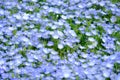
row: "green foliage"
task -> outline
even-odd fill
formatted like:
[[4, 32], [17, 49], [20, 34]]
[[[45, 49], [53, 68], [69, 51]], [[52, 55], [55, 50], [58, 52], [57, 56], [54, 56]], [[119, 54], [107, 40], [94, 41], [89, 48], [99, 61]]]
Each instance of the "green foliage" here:
[[32, 65], [36, 68], [41, 67], [39, 66], [43, 63], [39, 61], [36, 62], [32, 62]]
[[112, 80], [110, 78], [106, 78], [105, 80]]
[[29, 2], [28, 1], [27, 6], [34, 6], [36, 4], [33, 2]]
[[76, 80], [80, 80], [79, 76], [76, 76]]
[[38, 49], [34, 46], [29, 45], [28, 48], [28, 50], [35, 50]]
[[103, 27], [101, 26], [97, 26], [96, 29], [99, 33], [101, 36], [104, 32], [105, 34], [105, 31]]
[[6, 17], [1, 15], [0, 18], [0, 20], [4, 19]]
[[87, 36], [85, 34], [81, 34], [80, 39], [80, 44], [83, 46], [85, 46], [87, 41]]
[[26, 66], [25, 64], [21, 64], [18, 66], [18, 68], [22, 68]]
[[13, 9], [9, 9], [11, 15], [14, 15], [12, 14], [18, 13], [18, 8], [16, 7], [11, 8]]
[[52, 19], [56, 21], [57, 21], [61, 18], [61, 14], [57, 14], [53, 12], [50, 12], [48, 16], [47, 17], [47, 18]]
[[116, 51], [119, 51], [120, 53], [120, 45], [116, 44]]
[[39, 12], [40, 10], [41, 9], [36, 7], [33, 12]]
[[46, 30], [53, 31], [53, 29], [51, 27], [47, 26], [46, 25]]
[[40, 30], [41, 26], [41, 24], [33, 24], [36, 26], [33, 28]]
[[111, 36], [115, 38], [119, 41], [120, 41], [120, 31], [116, 31], [112, 33]]
[[12, 31], [13, 35], [16, 35], [17, 31], [18, 30], [14, 30]]
[[26, 53], [26, 48], [24, 47], [23, 49], [18, 52], [24, 57], [27, 58]]
[[120, 73], [120, 63], [114, 63], [114, 72], [116, 73]]
[[33, 11], [27, 10], [24, 11], [28, 14], [33, 14]]
[[120, 25], [120, 16], [115, 17], [117, 18], [117, 21], [115, 23]]
[[46, 0], [38, 0], [38, 2], [46, 2]]
[[104, 8], [106, 7], [102, 6], [96, 4], [93, 4], [91, 8], [98, 10], [101, 10], [99, 9], [104, 10], [106, 9]]
[[111, 0], [111, 2], [115, 4], [115, 3], [119, 3], [120, 1], [120, 0]]
[[18, 0], [19, 3], [22, 3], [22, 0]]

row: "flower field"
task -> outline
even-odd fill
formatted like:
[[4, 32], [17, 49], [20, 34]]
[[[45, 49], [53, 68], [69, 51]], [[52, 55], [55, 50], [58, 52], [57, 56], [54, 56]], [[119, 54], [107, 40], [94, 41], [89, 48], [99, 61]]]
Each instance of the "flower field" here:
[[120, 0], [0, 0], [0, 80], [120, 80]]

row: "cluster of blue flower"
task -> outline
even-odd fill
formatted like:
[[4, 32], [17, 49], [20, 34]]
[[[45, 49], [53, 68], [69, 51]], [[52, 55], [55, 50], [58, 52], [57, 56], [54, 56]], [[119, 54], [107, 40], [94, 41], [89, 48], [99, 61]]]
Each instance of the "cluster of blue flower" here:
[[120, 3], [113, 3], [109, 0], [0, 0], [0, 80], [120, 80]]

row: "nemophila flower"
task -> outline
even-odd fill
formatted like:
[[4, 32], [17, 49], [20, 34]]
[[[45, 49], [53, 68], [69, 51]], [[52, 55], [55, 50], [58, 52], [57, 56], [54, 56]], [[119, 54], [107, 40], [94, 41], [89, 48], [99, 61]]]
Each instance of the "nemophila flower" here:
[[59, 37], [59, 35], [55, 33], [52, 35], [54, 39], [58, 39]]
[[89, 47], [91, 49], [96, 47], [98, 43], [96, 42], [95, 41], [92, 45], [88, 45], [88, 49]]
[[83, 58], [87, 58], [88, 56], [88, 54], [82, 53], [81, 55]]
[[62, 32], [58, 30], [57, 32], [60, 37], [63, 37], [64, 36], [63, 32]]
[[106, 78], [110, 77], [110, 71], [106, 70], [103, 71], [103, 76]]
[[62, 44], [58, 44], [58, 48], [60, 49], [63, 49], [64, 47], [64, 45]]
[[29, 14], [24, 13], [23, 12], [22, 17], [24, 20], [28, 20], [29, 18]]
[[[81, 64], [82, 68], [87, 68], [88, 66], [88, 64], [82, 64], [82, 66]], [[90, 72], [86, 71], [83, 73], [87, 74]]]
[[39, 0], [32, 0], [33, 2], [37, 2]]
[[89, 36], [93, 35], [89, 32], [84, 33], [88, 36]]
[[105, 4], [105, 2], [103, 1], [99, 2], [101, 3], [97, 3], [101, 5], [99, 6], [104, 6]]
[[73, 31], [75, 30], [69, 30], [69, 33], [74, 37], [76, 37], [77, 36], [75, 32]]
[[115, 78], [116, 80], [120, 80], [120, 72]]
[[[117, 79], [118, 75], [114, 70], [114, 62], [120, 63], [119, 54], [116, 49], [116, 45], [120, 46], [119, 45], [118, 38], [114, 39], [113, 36], [114, 31], [119, 31], [119, 25], [117, 16], [119, 15], [119, 11], [118, 4], [114, 4], [109, 1], [103, 1], [103, 0], [98, 3], [98, 0], [89, 1], [81, 0], [82, 1], [77, 0], [73, 1], [74, 0], [67, 1], [45, 0], [41, 1], [35, 0], [30, 1], [26, 0], [16, 1], [9, 2], [3, 1], [1, 7], [1, 15], [5, 15], [0, 17], [1, 21], [0, 22], [0, 41], [1, 45], [0, 46], [0, 50], [1, 58], [0, 65], [4, 66], [1, 71], [1, 79], [9, 78], [12, 79], [18, 79], [18, 76], [21, 80], [38, 79], [55, 79], [59, 80], [64, 79], [86, 79], [95, 80], [93, 79], [102, 80], [109, 78], [112, 80]], [[65, 48], [65, 51], [62, 53], [66, 53], [64, 60], [61, 59], [62, 55], [58, 52]], [[70, 54], [72, 50], [65, 47], [68, 46], [71, 48], [77, 49]], [[87, 42], [85, 44], [79, 41], [84, 41], [87, 36]], [[17, 10], [10, 10], [16, 6]], [[36, 13], [36, 8], [40, 9]], [[110, 56], [105, 56], [107, 52]], [[45, 28], [47, 27], [51, 28], [48, 30]], [[53, 16], [56, 21], [52, 20]], [[50, 16], [51, 13], [55, 15]], [[48, 3], [53, 2], [50, 4]], [[39, 24], [39, 26], [36, 25]], [[59, 42], [60, 43], [54, 43]], [[61, 55], [61, 57], [58, 56]]]
[[84, 8], [85, 5], [81, 3], [81, 4], [78, 5], [79, 8]]
[[110, 20], [112, 21], [110, 22], [114, 22], [113, 23], [117, 21], [115, 20], [117, 20], [115, 16], [112, 16]]
[[75, 21], [76, 24], [80, 24], [81, 22], [77, 20], [78, 21]]
[[0, 60], [0, 65], [3, 65], [5, 62], [5, 60], [3, 59]]
[[4, 10], [0, 9], [0, 15], [4, 15]]
[[79, 48], [81, 49], [85, 49], [85, 47], [80, 45]]
[[8, 78], [9, 78], [9, 74], [5, 73], [2, 73], [1, 75], [3, 79]]
[[67, 19], [67, 16], [63, 15], [60, 17], [63, 19]]
[[17, 68], [13, 70], [15, 71], [13, 72], [20, 74], [21, 72], [21, 70]]
[[98, 80], [104, 80], [104, 77], [100, 74], [95, 74], [95, 78]]
[[50, 52], [49, 51], [47, 48], [43, 48], [43, 52], [46, 54]]
[[55, 44], [53, 42], [49, 41], [47, 45], [49, 46], [53, 46]]
[[23, 36], [20, 38], [20, 39], [25, 42], [29, 42], [29, 39], [27, 37]]
[[107, 63], [106, 66], [107, 67], [112, 69], [113, 68], [113, 64], [111, 63]]
[[58, 27], [55, 25], [51, 25], [52, 30], [53, 29], [56, 29]]

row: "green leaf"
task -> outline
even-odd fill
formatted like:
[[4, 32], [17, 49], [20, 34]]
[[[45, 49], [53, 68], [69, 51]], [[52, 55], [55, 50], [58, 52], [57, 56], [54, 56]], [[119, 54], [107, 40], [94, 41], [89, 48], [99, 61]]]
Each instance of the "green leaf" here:
[[12, 31], [13, 35], [16, 35], [17, 31], [18, 30], [14, 30]]
[[114, 32], [110, 35], [115, 38], [119, 41], [120, 41], [120, 31], [116, 31], [118, 32]]
[[110, 1], [114, 4], [120, 2], [120, 0], [112, 0]]
[[16, 7], [11, 8], [13, 9], [9, 9], [11, 15], [17, 13], [18, 13], [18, 8]]
[[40, 10], [40, 8], [36, 7], [34, 10], [34, 12], [39, 12]]
[[22, 48], [24, 49], [19, 51], [19, 52], [22, 56], [27, 58], [26, 53], [26, 48]]
[[120, 63], [114, 63], [114, 72], [116, 73], [120, 73]]
[[112, 80], [110, 78], [106, 78], [105, 80]]

